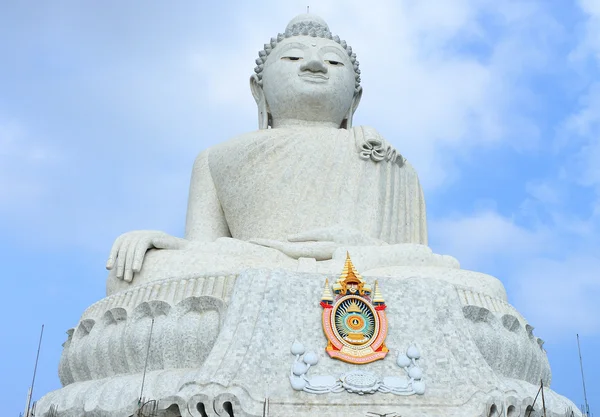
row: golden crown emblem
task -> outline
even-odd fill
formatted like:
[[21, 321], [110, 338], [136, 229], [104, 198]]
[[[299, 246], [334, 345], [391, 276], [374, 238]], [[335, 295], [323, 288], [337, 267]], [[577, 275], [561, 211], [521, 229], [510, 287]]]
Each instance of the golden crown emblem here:
[[348, 252], [341, 275], [332, 286], [333, 294], [329, 286], [329, 280], [326, 279], [320, 305], [323, 307], [322, 324], [325, 335], [328, 340], [326, 351], [330, 357], [354, 364], [365, 364], [384, 358], [387, 354], [388, 350], [385, 344], [385, 338], [387, 334], [387, 319], [385, 313], [386, 306], [377, 281], [375, 283], [375, 291], [373, 295], [371, 288], [354, 267]]

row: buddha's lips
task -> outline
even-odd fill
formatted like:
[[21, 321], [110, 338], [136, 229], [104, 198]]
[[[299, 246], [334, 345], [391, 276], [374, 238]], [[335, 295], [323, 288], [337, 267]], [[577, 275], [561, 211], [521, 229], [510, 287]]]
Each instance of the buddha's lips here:
[[309, 79], [307, 80], [316, 81], [324, 81], [328, 80], [328, 77], [324, 75], [318, 74], [307, 73], [306, 73], [299, 74], [299, 77]]

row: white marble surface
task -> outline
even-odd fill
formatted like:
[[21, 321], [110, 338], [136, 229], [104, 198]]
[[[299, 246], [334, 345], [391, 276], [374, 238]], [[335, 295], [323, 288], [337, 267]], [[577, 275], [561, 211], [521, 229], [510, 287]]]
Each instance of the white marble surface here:
[[[326, 275], [254, 268], [241, 273], [236, 279], [225, 310], [215, 309], [216, 304], [207, 304], [209, 300], [218, 298], [214, 292], [198, 293], [186, 299], [185, 290], [166, 297], [162, 309], [151, 309], [152, 302], [143, 301], [137, 305], [125, 306], [126, 318], [120, 324], [98, 321], [89, 332], [76, 328], [68, 350], [94, 346], [100, 351], [113, 340], [121, 347], [135, 350], [136, 344], [118, 335], [119, 325], [124, 335], [130, 334], [140, 340], [147, 336], [150, 315], [155, 317], [155, 340], [151, 348], [146, 396], [161, 399], [162, 408], [178, 403], [182, 411], [188, 403], [195, 409], [198, 402], [203, 402], [213, 415], [227, 416], [222, 403], [231, 401], [235, 416], [261, 416], [265, 398], [270, 398], [270, 416], [313, 416], [365, 415], [366, 411], [397, 412], [404, 416], [486, 416], [493, 405], [499, 408], [513, 406], [522, 414], [535, 395], [538, 387], [533, 383], [541, 378], [549, 383], [550, 375], [545, 353], [524, 326], [516, 327], [503, 324], [505, 313], [492, 311], [473, 316], [452, 284], [440, 279], [446, 270], [439, 267], [419, 276], [377, 277], [387, 308], [389, 327], [386, 343], [391, 352], [385, 359], [366, 365], [353, 365], [329, 358], [324, 351], [327, 342], [321, 330], [321, 309], [319, 302]], [[295, 339], [319, 354], [319, 362], [311, 370], [311, 375], [337, 375], [357, 368], [382, 376], [402, 376], [395, 360], [395, 356], [413, 343], [422, 353], [419, 362], [427, 389], [424, 396], [400, 397], [383, 393], [361, 396], [344, 392], [318, 395], [294, 391], [287, 378], [293, 358], [289, 349]], [[138, 360], [124, 364], [132, 356], [114, 351], [113, 355], [101, 356], [87, 364], [75, 361], [70, 365], [78, 368], [78, 381], [50, 394], [39, 403], [42, 408], [53, 403], [71, 417], [90, 409], [103, 416], [121, 416], [132, 407], [138, 395], [141, 378]], [[99, 374], [81, 379], [83, 371], [102, 370], [101, 361], [104, 357], [131, 367], [106, 379]], [[208, 337], [209, 327], [199, 325], [202, 315], [201, 311], [224, 311], [218, 334]], [[547, 408], [556, 416], [563, 416], [566, 407], [574, 405], [548, 388], [546, 394]], [[184, 348], [178, 348], [181, 364], [169, 363], [172, 348], [181, 344], [178, 338], [188, 333]], [[103, 316], [98, 309], [81, 322]], [[131, 298], [116, 295], [116, 299], [128, 304]], [[212, 349], [206, 349], [207, 340], [212, 340]], [[196, 365], [186, 365], [186, 359], [195, 361]], [[72, 358], [84, 358], [70, 351]], [[189, 305], [202, 306], [190, 310]], [[497, 355], [499, 347], [505, 354]], [[151, 299], [160, 297], [158, 291]]]
[[186, 249], [192, 241], [210, 243], [220, 238], [229, 237], [274, 248], [293, 258], [331, 259], [333, 252], [342, 245], [363, 245], [407, 243], [427, 244], [427, 235], [424, 198], [416, 172], [403, 156], [371, 127], [352, 127], [352, 119], [362, 97], [359, 64], [351, 47], [331, 33], [324, 20], [312, 15], [301, 15], [291, 20], [284, 33], [271, 40], [260, 53], [250, 85], [259, 113], [259, 130], [238, 137], [200, 153], [193, 167], [184, 240], [155, 231], [133, 231], [120, 236], [112, 247], [106, 267], [118, 278], [130, 283], [141, 270], [147, 249]]
[[[224, 249], [224, 240], [214, 243], [220, 238], [229, 237], [274, 248], [294, 259], [305, 257], [327, 260], [341, 246], [361, 246], [407, 243], [427, 244], [425, 203], [417, 175], [411, 165], [372, 128], [358, 127], [350, 129], [290, 127], [255, 131], [202, 152], [194, 166], [191, 182], [185, 240], [150, 231], [131, 232], [120, 237], [112, 248], [109, 264], [116, 277], [130, 283], [142, 268], [141, 260], [147, 248], [182, 250], [184, 254], [211, 253], [218, 259], [226, 252], [234, 264], [233, 251], [239, 255], [238, 265], [244, 266], [258, 252], [240, 242], [231, 250]], [[250, 266], [260, 266], [255, 261]], [[272, 266], [268, 261], [262, 266]]]
[[151, 250], [146, 256], [146, 260], [133, 285], [117, 277], [115, 271], [111, 271], [107, 280], [107, 296], [158, 281], [188, 279], [209, 275], [213, 276], [235, 274], [249, 268], [266, 268], [305, 272], [317, 272], [329, 274], [335, 274], [342, 270], [347, 251], [351, 253], [355, 263], [365, 275], [387, 276], [408, 275], [420, 276], [428, 268], [446, 268], [444, 278], [450, 282], [496, 298], [506, 301], [506, 296], [503, 286], [496, 278], [483, 274], [459, 269], [458, 261], [450, 256], [434, 254], [428, 246], [416, 244], [404, 244], [373, 246], [341, 246], [335, 250], [330, 260], [318, 262], [314, 259], [308, 258], [293, 259], [274, 249], [230, 238], [221, 238], [211, 244], [192, 243], [182, 250]]
[[[159, 400], [160, 416], [363, 416], [368, 412], [396, 412], [403, 416], [489, 416], [494, 410], [521, 417], [535, 395], [539, 379], [549, 384], [552, 377], [542, 340], [533, 334], [533, 328], [508, 302], [503, 285], [495, 277], [461, 269], [456, 258], [432, 253], [427, 246], [425, 203], [416, 171], [374, 128], [352, 126], [352, 118], [362, 96], [358, 61], [350, 46], [332, 34], [322, 19], [301, 14], [261, 50], [249, 85], [257, 104], [259, 129], [199, 153], [192, 171], [185, 235], [182, 239], [157, 231], [132, 231], [117, 238], [108, 258], [107, 297], [86, 309], [75, 329], [69, 329], [58, 372], [64, 387], [40, 399], [36, 414], [42, 417], [52, 404], [58, 406], [60, 417], [100, 416], [117, 417], [132, 415], [139, 396], [147, 342], [151, 339], [144, 397]], [[371, 284], [377, 278], [387, 306], [388, 332], [386, 343], [391, 352], [386, 359], [360, 366], [347, 364], [324, 355], [326, 340], [322, 333], [320, 298], [326, 276], [331, 282], [340, 272], [348, 250], [358, 270]], [[397, 382], [396, 355], [413, 345], [419, 349], [426, 394], [402, 397], [380, 392], [362, 396], [339, 391], [321, 395], [296, 391], [289, 385], [290, 347], [295, 339], [319, 353], [320, 359], [310, 373], [323, 381], [357, 368]], [[571, 402], [548, 389], [545, 400], [552, 416], [565, 416], [568, 406], [580, 415]]]

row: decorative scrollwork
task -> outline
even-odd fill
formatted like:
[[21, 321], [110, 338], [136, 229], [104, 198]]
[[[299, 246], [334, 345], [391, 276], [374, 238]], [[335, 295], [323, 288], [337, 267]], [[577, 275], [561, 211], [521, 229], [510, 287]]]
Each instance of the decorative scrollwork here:
[[320, 375], [307, 377], [308, 370], [319, 362], [318, 355], [313, 351], [306, 352], [303, 343], [296, 341], [291, 345], [291, 353], [297, 357], [291, 366], [289, 379], [293, 389], [314, 394], [339, 393], [344, 391], [361, 395], [379, 392], [405, 396], [417, 394], [422, 396], [425, 392], [425, 384], [423, 380], [423, 372], [417, 363], [420, 353], [416, 346], [412, 345], [407, 349], [406, 353], [400, 353], [397, 358], [396, 364], [405, 370], [407, 376], [388, 376], [382, 378], [372, 372], [357, 370], [345, 373], [337, 377], [329, 375]]
[[360, 150], [359, 155], [362, 160], [371, 160], [375, 162], [380, 162], [384, 160], [388, 162], [403, 166], [405, 161], [403, 157], [397, 151], [394, 147], [383, 140], [379, 138], [365, 138], [364, 142], [360, 146]]

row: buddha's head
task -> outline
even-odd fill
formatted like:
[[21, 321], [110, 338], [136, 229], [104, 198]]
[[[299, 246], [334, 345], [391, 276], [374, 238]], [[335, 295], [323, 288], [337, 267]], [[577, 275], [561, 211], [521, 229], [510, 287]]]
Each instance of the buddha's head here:
[[253, 95], [258, 105], [259, 117], [259, 128], [263, 129], [288, 125], [318, 125], [345, 128], [351, 127], [353, 115], [360, 101], [361, 93], [359, 64], [351, 47], [337, 37], [332, 35], [326, 23], [319, 17], [309, 14], [296, 16], [288, 25], [284, 34], [280, 34], [260, 51], [255, 72], [250, 81]]

